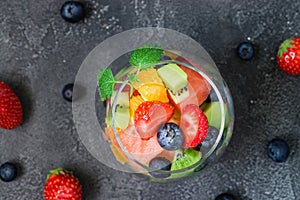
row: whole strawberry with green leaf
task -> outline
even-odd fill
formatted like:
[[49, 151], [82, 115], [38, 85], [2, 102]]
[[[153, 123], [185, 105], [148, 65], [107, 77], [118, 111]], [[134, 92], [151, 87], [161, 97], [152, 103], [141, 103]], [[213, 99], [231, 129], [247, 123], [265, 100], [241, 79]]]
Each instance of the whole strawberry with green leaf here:
[[66, 170], [62, 168], [56, 168], [58, 169], [51, 170], [48, 175], [44, 189], [44, 199], [47, 200], [82, 200], [82, 187], [79, 181], [72, 173], [72, 172]]
[[19, 99], [14, 92], [8, 85], [1, 81], [0, 82], [0, 127], [4, 129], [12, 129], [18, 126], [22, 123], [23, 117], [23, 111], [21, 103]]
[[282, 70], [286, 73], [292, 75], [299, 75], [300, 73], [300, 38], [294, 37], [286, 40], [280, 45], [277, 56], [277, 62], [280, 69]]

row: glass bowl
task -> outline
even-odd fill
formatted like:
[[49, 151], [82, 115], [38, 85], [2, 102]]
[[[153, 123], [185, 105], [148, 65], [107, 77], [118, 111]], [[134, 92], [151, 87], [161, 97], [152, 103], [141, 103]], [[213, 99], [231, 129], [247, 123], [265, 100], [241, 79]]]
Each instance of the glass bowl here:
[[[124, 172], [143, 174], [153, 181], [162, 181], [177, 180], [181, 178], [198, 175], [208, 166], [217, 161], [228, 145], [232, 135], [234, 120], [234, 109], [231, 94], [217, 67], [208, 54], [201, 45], [185, 35], [169, 29], [155, 28], [142, 28], [123, 33], [97, 46], [88, 56], [83, 63], [76, 78], [74, 89], [74, 95], [76, 99], [73, 103], [73, 116], [77, 131], [83, 143], [92, 155], [105, 165]], [[160, 45], [165, 50], [158, 64], [144, 71], [144, 76], [139, 77], [134, 87], [128, 87], [129, 80], [127, 75], [135, 73], [129, 62], [130, 53], [141, 45], [149, 43]], [[105, 101], [101, 101], [94, 82], [88, 78], [91, 74], [95, 75], [100, 68], [94, 66], [110, 67], [116, 80], [120, 83], [114, 85], [114, 95]], [[165, 76], [174, 84], [175, 77], [159, 73], [165, 66], [183, 70], [187, 78], [186, 90], [181, 90], [180, 94], [172, 91], [166, 83]], [[156, 102], [151, 115], [158, 117], [146, 129], [136, 121], [136, 110], [145, 102]], [[161, 141], [161, 137], [166, 137], [165, 128], [172, 123], [172, 131], [167, 134], [173, 141], [175, 129], [181, 136], [181, 142], [176, 148], [164, 146]], [[200, 111], [207, 121], [205, 138], [197, 135], [199, 140], [195, 141], [199, 120], [191, 120], [190, 113], [196, 112], [196, 117]], [[150, 38], [137, 42], [128, 50], [128, 43], [117, 43], [118, 39], [124, 41], [124, 36], [132, 38], [143, 35], [139, 38], [144, 38], [149, 31], [152, 33]], [[160, 87], [164, 85], [165, 92], [163, 96], [155, 89], [157, 85], [156, 78], [161, 78]], [[110, 45], [117, 50], [124, 48], [120, 53], [111, 52], [102, 52], [106, 45]], [[170, 106], [173, 110], [171, 114], [162, 108], [161, 104]]]

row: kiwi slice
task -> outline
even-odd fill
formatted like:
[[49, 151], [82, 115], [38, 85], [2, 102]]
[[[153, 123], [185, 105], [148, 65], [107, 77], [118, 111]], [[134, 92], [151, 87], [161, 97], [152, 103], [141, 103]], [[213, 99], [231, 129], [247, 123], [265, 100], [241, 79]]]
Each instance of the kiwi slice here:
[[[201, 108], [205, 114], [208, 120], [209, 125], [212, 126], [213, 126], [219, 129], [221, 124], [222, 115], [220, 106], [220, 102], [208, 102], [210, 103], [205, 103], [201, 105]], [[227, 106], [225, 104], [225, 127], [227, 127], [229, 122], [230, 117], [229, 114]]]
[[169, 94], [176, 104], [182, 101], [189, 96], [188, 86], [187, 75], [178, 65], [174, 64], [167, 64], [157, 70], [158, 74], [162, 80], [164, 84], [168, 90]]
[[[202, 156], [201, 152], [193, 149], [191, 148], [189, 148], [182, 151], [182, 150], [177, 151], [175, 155], [174, 159], [171, 166], [171, 171], [182, 169], [186, 168], [194, 164], [200, 160]], [[186, 176], [192, 173], [194, 169], [195, 168], [192, 168], [183, 172], [175, 173], [172, 174], [172, 178], [177, 178]]]
[[190, 166], [194, 164], [201, 159], [201, 152], [198, 151], [191, 148], [188, 148], [183, 151], [181, 150], [177, 152], [174, 158], [171, 168], [171, 170], [176, 170], [183, 169]]
[[[128, 128], [127, 127], [129, 123], [130, 118], [129, 101], [129, 96], [128, 92], [121, 92], [117, 100], [115, 112], [115, 116], [114, 114], [116, 126], [122, 129]], [[113, 100], [112, 101], [113, 103]]]

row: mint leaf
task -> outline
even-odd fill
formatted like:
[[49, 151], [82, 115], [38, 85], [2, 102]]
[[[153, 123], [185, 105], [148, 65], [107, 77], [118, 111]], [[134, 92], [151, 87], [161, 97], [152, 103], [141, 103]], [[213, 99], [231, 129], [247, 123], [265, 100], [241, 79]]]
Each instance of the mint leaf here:
[[101, 100], [103, 101], [108, 98], [110, 98], [113, 94], [113, 88], [116, 81], [113, 76], [113, 74], [110, 68], [105, 68], [100, 70], [99, 71], [97, 75], [98, 80], [98, 84], [99, 90], [101, 96]]
[[135, 50], [131, 53], [129, 63], [139, 69], [146, 69], [151, 67], [157, 64], [161, 57], [163, 53], [163, 51], [161, 47], [154, 45], [145, 45]]
[[138, 77], [134, 74], [128, 74], [129, 81], [132, 83], [136, 82], [140, 82], [139, 81]]

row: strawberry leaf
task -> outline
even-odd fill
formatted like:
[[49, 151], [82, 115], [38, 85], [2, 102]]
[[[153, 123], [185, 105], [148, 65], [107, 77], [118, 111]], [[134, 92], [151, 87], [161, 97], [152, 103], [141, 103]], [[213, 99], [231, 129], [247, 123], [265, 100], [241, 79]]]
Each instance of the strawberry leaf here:
[[103, 101], [108, 98], [110, 98], [113, 94], [113, 89], [114, 85], [116, 82], [115, 78], [113, 76], [112, 72], [110, 68], [104, 68], [99, 71], [97, 75], [98, 80], [98, 84], [99, 90], [101, 96], [101, 100]]
[[294, 48], [294, 46], [292, 44], [292, 39], [288, 39], [286, 40], [280, 45], [278, 53], [278, 57], [279, 55], [281, 58], [283, 53], [288, 51], [288, 48]]
[[147, 69], [158, 63], [163, 53], [163, 51], [161, 47], [154, 45], [145, 45], [133, 51], [130, 56], [130, 61], [129, 59], [130, 64], [136, 67], [141, 70], [143, 69]]

